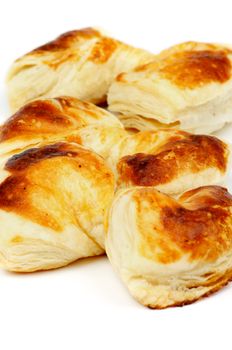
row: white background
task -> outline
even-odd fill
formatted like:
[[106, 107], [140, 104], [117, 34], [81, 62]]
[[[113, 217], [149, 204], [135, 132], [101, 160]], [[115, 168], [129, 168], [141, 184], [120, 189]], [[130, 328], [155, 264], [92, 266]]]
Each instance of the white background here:
[[[105, 256], [80, 261], [60, 270], [28, 274], [17, 274], [0, 272], [0, 349], [4, 350], [91, 349], [181, 349], [232, 349], [232, 344], [232, 285], [207, 299], [189, 306], [158, 311], [147, 309], [139, 305], [128, 295], [127, 291], [113, 271]], [[7, 103], [4, 90], [4, 81], [7, 69], [12, 61], [24, 53], [52, 39], [64, 31], [89, 26], [100, 26], [119, 39], [155, 52], [181, 41], [192, 40], [222, 42], [232, 43], [232, 4], [230, 0], [211, 1], [145, 0], [136, 1], [120, 0], [81, 0], [48, 1], [2, 0], [0, 6], [0, 115], [2, 121], [8, 114]], [[219, 133], [232, 142], [232, 126]]]

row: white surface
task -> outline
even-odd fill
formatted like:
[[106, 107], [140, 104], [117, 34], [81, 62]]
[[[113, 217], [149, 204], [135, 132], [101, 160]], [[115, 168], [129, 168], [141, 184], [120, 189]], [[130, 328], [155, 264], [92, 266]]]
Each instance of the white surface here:
[[[128, 295], [127, 291], [112, 270], [106, 257], [81, 260], [60, 270], [29, 274], [14, 274], [0, 271], [0, 350], [14, 350], [93, 349], [181, 349], [231, 349], [231, 335], [232, 285], [212, 296], [189, 306], [158, 311], [147, 309], [139, 305]], [[12, 60], [29, 50], [52, 39], [59, 34], [70, 29], [96, 25], [104, 28], [118, 38], [138, 46], [157, 51], [177, 42], [189, 40], [224, 42], [232, 43], [231, 30], [231, 0], [212, 1], [144, 0], [139, 1], [119, 0], [88, 0], [42, 1], [1, 1], [0, 16], [0, 41], [1, 45], [0, 66], [0, 113], [2, 121], [8, 114], [4, 90], [4, 80], [7, 69]], [[232, 143], [232, 126], [219, 133]]]

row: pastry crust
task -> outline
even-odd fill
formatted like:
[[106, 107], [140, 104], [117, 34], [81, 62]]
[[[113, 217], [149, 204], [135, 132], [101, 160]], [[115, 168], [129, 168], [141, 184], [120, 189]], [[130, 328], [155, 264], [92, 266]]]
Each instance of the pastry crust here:
[[193, 302], [218, 290], [230, 281], [232, 276], [232, 197], [224, 188], [216, 186], [206, 186], [188, 192], [176, 200], [151, 188], [139, 187], [130, 188], [119, 192], [112, 205], [107, 224], [108, 232], [106, 242], [106, 248], [107, 254], [114, 268], [118, 273], [128, 288], [131, 294], [141, 303], [151, 308], [165, 308], [170, 306], [185, 305]]
[[0, 130], [0, 149], [1, 161], [13, 154], [20, 152], [33, 146], [43, 145], [66, 140], [77, 143], [90, 148], [105, 157], [107, 157], [111, 147], [122, 137], [122, 134], [127, 134], [119, 120], [111, 113], [90, 103], [81, 101], [75, 98], [64, 96], [51, 99], [42, 99], [31, 102], [25, 105], [3, 124]]
[[111, 153], [111, 159], [114, 164], [114, 168], [117, 175], [117, 182], [119, 187], [142, 186], [152, 186], [161, 191], [168, 194], [175, 195], [182, 193], [187, 190], [205, 185], [209, 185], [222, 184], [229, 170], [231, 162], [231, 155], [230, 146], [216, 137], [205, 135], [196, 135], [177, 130], [169, 130], [161, 129], [158, 131], [146, 131], [125, 137], [118, 145], [116, 145]]
[[[167, 124], [159, 122], [158, 120], [151, 118], [145, 118], [138, 115], [120, 114], [117, 115], [117, 116], [127, 130], [133, 129], [138, 132], [138, 131], [155, 130], [163, 129], [174, 130], [181, 130], [182, 128], [179, 121]], [[216, 123], [209, 125], [201, 125], [193, 127], [186, 128], [187, 132], [194, 134], [211, 134], [218, 130], [223, 128], [226, 124], [223, 122], [218, 122], [220, 123]]]
[[95, 153], [73, 143], [61, 142], [37, 148], [32, 148], [9, 158], [1, 172], [0, 195], [0, 212], [1, 226], [0, 249], [0, 265], [7, 270], [28, 272], [38, 270], [44, 270], [63, 266], [79, 258], [98, 255], [104, 253], [104, 244], [105, 234], [103, 224], [105, 213], [112, 201], [115, 187], [114, 176], [102, 158]]
[[[209, 44], [193, 42], [187, 42], [173, 47], [156, 56], [153, 62], [137, 67], [132, 72], [122, 73], [115, 79], [110, 88], [108, 96], [109, 109], [121, 113], [126, 126], [137, 128], [141, 130], [148, 127], [157, 128], [157, 123], [167, 124], [168, 127], [172, 127], [174, 123], [177, 128], [191, 132], [201, 132], [210, 133], [215, 131], [222, 127], [227, 123], [231, 122], [232, 108], [232, 71], [231, 67], [232, 57], [232, 51], [230, 47], [216, 44]], [[124, 118], [123, 113], [129, 116]]]
[[105, 35], [100, 31], [93, 28], [85, 28], [83, 29], [70, 31], [61, 35], [56, 39], [28, 53], [14, 62], [8, 74], [7, 81], [9, 100], [13, 112], [27, 102], [40, 97], [54, 97], [64, 95], [68, 95], [96, 103], [105, 101], [107, 92], [110, 84], [115, 76], [121, 72], [130, 70], [140, 64], [144, 64], [152, 59], [153, 55], [144, 50], [135, 48]]

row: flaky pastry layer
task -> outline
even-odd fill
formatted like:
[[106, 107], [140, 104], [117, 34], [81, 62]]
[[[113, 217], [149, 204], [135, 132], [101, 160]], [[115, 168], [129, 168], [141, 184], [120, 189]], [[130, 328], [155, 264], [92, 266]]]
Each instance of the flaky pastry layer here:
[[122, 190], [115, 198], [108, 216], [106, 247], [107, 254], [114, 268], [120, 276], [134, 298], [144, 305], [153, 308], [163, 308], [191, 303], [218, 290], [231, 280], [232, 273], [232, 197], [225, 188], [214, 186], [206, 186], [187, 192], [177, 200], [159, 192], [152, 188], [138, 187]]

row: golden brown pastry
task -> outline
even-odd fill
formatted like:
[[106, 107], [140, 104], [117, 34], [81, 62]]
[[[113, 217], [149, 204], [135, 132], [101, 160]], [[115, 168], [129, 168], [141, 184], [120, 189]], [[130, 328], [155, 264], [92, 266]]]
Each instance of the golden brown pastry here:
[[110, 84], [115, 76], [121, 72], [130, 70], [138, 65], [148, 62], [154, 56], [144, 50], [135, 48], [105, 35], [100, 31], [92, 28], [86, 28], [68, 32], [61, 35], [56, 39], [32, 51], [15, 61], [10, 70], [7, 78], [8, 92], [10, 105], [13, 111], [17, 109], [27, 102], [40, 97], [54, 97], [63, 95], [67, 95], [97, 103], [105, 101], [107, 92]]
[[79, 258], [98, 255], [104, 253], [104, 244], [105, 234], [103, 224], [105, 212], [109, 207], [113, 198], [115, 182], [114, 177], [102, 158], [95, 153], [75, 144], [64, 142], [54, 144], [27, 150], [8, 159], [0, 174], [0, 216], [1, 226], [0, 249], [0, 265], [7, 270], [28, 272], [38, 270], [44, 270], [64, 266]]
[[[0, 152], [1, 160], [7, 158], [11, 155], [33, 146], [65, 140], [76, 142], [88, 147], [93, 146], [95, 151], [103, 156], [107, 156], [110, 148], [114, 145], [117, 140], [121, 139], [121, 135], [125, 133], [121, 123], [114, 115], [90, 103], [66, 96], [50, 99], [42, 99], [28, 103], [20, 109], [10, 118], [3, 124], [0, 130]], [[108, 135], [107, 142], [104, 138], [105, 133]]]
[[128, 134], [128, 133], [124, 128], [116, 126], [92, 125], [87, 127], [79, 129], [76, 133], [76, 136], [70, 136], [69, 139], [91, 149], [103, 157], [109, 164], [111, 167], [112, 161], [111, 162], [112, 155], [112, 149], [121, 142], [121, 140], [125, 138]]
[[230, 169], [231, 155], [230, 146], [224, 142], [215, 137], [207, 135], [196, 135], [177, 130], [161, 130], [157, 131], [146, 131], [125, 137], [113, 149], [111, 153], [111, 158], [117, 178], [118, 187], [139, 186], [152, 186], [161, 191], [168, 194], [175, 195], [182, 193], [187, 190], [206, 185], [222, 184]]
[[142, 304], [152, 308], [163, 308], [191, 303], [218, 290], [228, 283], [232, 277], [232, 197], [225, 188], [214, 186], [206, 186], [187, 192], [177, 200], [159, 192], [152, 188], [138, 187], [122, 190], [115, 198], [109, 214], [106, 247], [107, 254], [114, 268], [118, 273], [134, 298]]
[[221, 45], [192, 42], [187, 42], [173, 47], [156, 56], [153, 62], [137, 67], [131, 72], [120, 74], [111, 85], [108, 96], [109, 109], [121, 113], [121, 119], [127, 127], [131, 127], [143, 130], [150, 128], [156, 129], [158, 127], [177, 128], [194, 133], [211, 133], [221, 128], [232, 121], [232, 72], [231, 68], [232, 56], [232, 51], [230, 47]]

